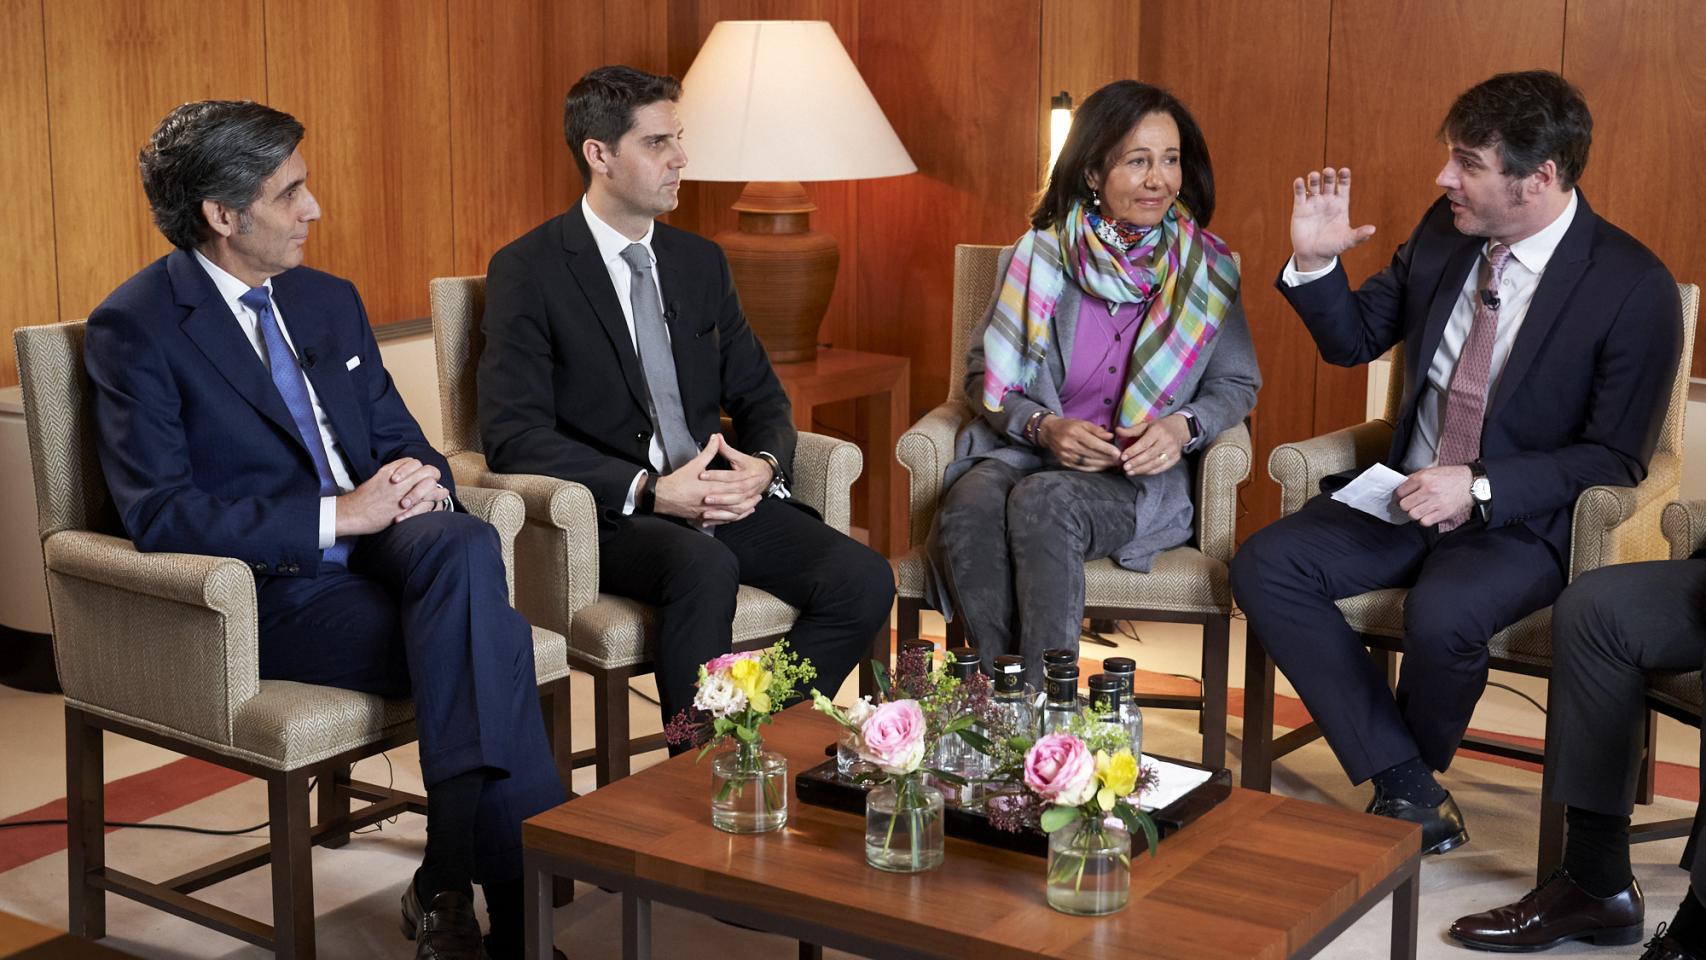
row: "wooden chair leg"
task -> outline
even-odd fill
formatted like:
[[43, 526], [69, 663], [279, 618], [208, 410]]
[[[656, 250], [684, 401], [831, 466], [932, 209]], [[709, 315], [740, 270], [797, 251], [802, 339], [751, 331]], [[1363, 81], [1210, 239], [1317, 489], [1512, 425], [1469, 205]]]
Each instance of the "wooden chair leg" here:
[[1203, 626], [1202, 685], [1203, 706], [1200, 717], [1203, 742], [1202, 764], [1217, 769], [1225, 765], [1228, 704], [1230, 628], [1230, 615], [1210, 616]]
[[955, 620], [945, 622], [945, 643], [947, 648], [961, 647], [967, 645], [967, 641], [963, 618], [956, 618]]
[[1658, 718], [1655, 711], [1649, 710], [1646, 714], [1646, 722], [1644, 742], [1645, 753], [1643, 761], [1640, 766], [1636, 794], [1636, 802], [1640, 804], [1651, 804], [1654, 800], [1654, 788], [1656, 779]]
[[1540, 815], [1536, 868], [1537, 884], [1543, 883], [1562, 862], [1566, 829], [1564, 804], [1543, 801]]
[[918, 638], [921, 631], [921, 620], [922, 600], [902, 597], [897, 600], [896, 613], [896, 626], [894, 636], [895, 643]]
[[630, 771], [630, 732], [628, 674], [622, 670], [598, 670], [594, 672], [595, 746], [595, 777], [597, 786], [601, 787], [627, 776]]
[[1369, 647], [1368, 652], [1370, 657], [1381, 671], [1385, 679], [1389, 691], [1396, 691], [1398, 675], [1398, 662], [1396, 656], [1392, 651], [1376, 647]]
[[575, 794], [572, 789], [573, 759], [571, 709], [571, 676], [565, 676], [544, 687], [541, 694], [541, 704], [546, 732], [560, 780], [572, 798]]
[[[352, 769], [350, 765], [344, 764], [321, 769], [316, 789], [317, 823], [321, 826], [349, 821], [351, 812], [350, 784], [352, 777]], [[324, 834], [320, 844], [327, 848], [337, 848], [345, 846], [351, 837], [347, 830]]]
[[[860, 696], [878, 697], [880, 692], [877, 686], [873, 663], [881, 663], [887, 671], [892, 667], [892, 653], [900, 639], [907, 638], [904, 630], [898, 632], [900, 636], [894, 636], [885, 624], [874, 634], [866, 657], [862, 658], [858, 668], [858, 686]], [[918, 607], [913, 605], [911, 617], [911, 638], [916, 639], [918, 635]], [[904, 625], [907, 619], [906, 608], [908, 601], [902, 599], [898, 621]]]
[[1243, 739], [1240, 783], [1244, 788], [1262, 791], [1270, 791], [1273, 757], [1273, 717], [1275, 686], [1275, 668], [1252, 631], [1247, 630], [1245, 673]]
[[104, 869], [104, 748], [102, 731], [89, 721], [83, 711], [66, 707], [66, 769], [68, 832], [68, 900], [70, 933], [96, 941], [106, 935], [106, 892], [88, 881], [90, 877]]
[[271, 776], [268, 781], [275, 954], [280, 960], [312, 960], [315, 956], [315, 923], [311, 866], [311, 837], [308, 796], [308, 770], [298, 770]]

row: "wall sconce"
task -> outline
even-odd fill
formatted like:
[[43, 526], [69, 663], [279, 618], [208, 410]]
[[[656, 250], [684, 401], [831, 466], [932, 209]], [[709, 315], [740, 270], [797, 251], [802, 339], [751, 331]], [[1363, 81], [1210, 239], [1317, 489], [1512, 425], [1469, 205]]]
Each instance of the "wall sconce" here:
[[1044, 176], [1045, 181], [1052, 173], [1070, 128], [1072, 115], [1072, 100], [1068, 92], [1063, 91], [1051, 98], [1050, 117], [1050, 151]]

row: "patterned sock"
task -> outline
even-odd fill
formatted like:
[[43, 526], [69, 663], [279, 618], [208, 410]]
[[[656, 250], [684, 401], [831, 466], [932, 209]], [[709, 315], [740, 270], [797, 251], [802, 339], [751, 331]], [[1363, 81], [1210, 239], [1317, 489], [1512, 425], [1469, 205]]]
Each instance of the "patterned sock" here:
[[1389, 796], [1403, 799], [1415, 805], [1423, 807], [1435, 807], [1446, 799], [1447, 793], [1437, 782], [1425, 762], [1418, 757], [1396, 765], [1375, 775], [1372, 779], [1377, 788]]
[[1575, 883], [1589, 894], [1601, 898], [1614, 896], [1629, 887], [1633, 879], [1630, 861], [1630, 817], [1604, 814], [1569, 806], [1566, 810], [1567, 838], [1563, 866]]

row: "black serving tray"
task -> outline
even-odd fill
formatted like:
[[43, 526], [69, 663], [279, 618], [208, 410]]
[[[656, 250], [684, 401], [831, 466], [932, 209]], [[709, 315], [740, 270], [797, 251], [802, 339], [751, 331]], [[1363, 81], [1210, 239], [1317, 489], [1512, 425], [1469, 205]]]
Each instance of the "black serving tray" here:
[[[1017, 833], [1000, 830], [991, 825], [983, 812], [948, 803], [944, 811], [944, 830], [949, 836], [1036, 856], [1047, 856], [1047, 835], [1035, 827]], [[798, 801], [860, 815], [865, 813], [865, 794], [875, 786], [843, 779], [836, 774], [836, 760], [832, 758], [823, 763], [798, 773], [795, 778], [795, 790]], [[1166, 807], [1149, 813], [1162, 840], [1203, 815], [1230, 795], [1231, 773], [1225, 768], [1214, 769], [1211, 778]], [[1212, 769], [1203, 765], [1171, 758], [1159, 757], [1173, 763], [1200, 770]], [[1134, 843], [1141, 848], [1142, 838], [1134, 838]]]

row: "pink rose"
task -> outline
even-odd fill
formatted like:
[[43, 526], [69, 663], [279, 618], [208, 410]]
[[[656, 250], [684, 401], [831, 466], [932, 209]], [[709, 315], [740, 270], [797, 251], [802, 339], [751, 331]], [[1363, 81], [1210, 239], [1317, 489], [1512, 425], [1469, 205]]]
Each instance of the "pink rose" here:
[[1057, 733], [1044, 736], [1035, 743], [1026, 755], [1024, 763], [1024, 778], [1026, 785], [1048, 802], [1065, 806], [1077, 806], [1087, 802], [1095, 792], [1094, 758], [1084, 743], [1075, 736]]
[[760, 651], [748, 651], [746, 652], [732, 653], [721, 655], [706, 663], [704, 667], [707, 674], [714, 675], [728, 671], [737, 661], [760, 658]]
[[926, 725], [923, 713], [916, 700], [904, 699], [878, 705], [865, 720], [861, 728], [862, 758], [890, 774], [908, 774], [918, 770], [923, 760]]

